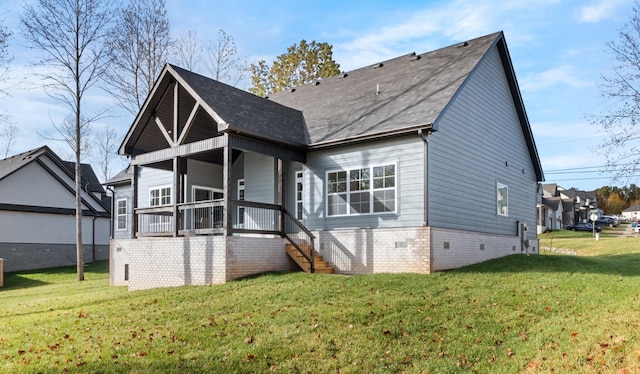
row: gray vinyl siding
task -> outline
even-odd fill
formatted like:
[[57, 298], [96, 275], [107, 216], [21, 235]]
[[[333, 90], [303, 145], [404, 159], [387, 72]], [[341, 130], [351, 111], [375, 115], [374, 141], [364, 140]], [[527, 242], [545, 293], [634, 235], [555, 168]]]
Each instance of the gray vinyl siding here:
[[73, 193], [64, 187], [50, 174], [36, 162], [31, 162], [7, 177], [0, 181], [0, 203], [61, 208], [75, 208], [75, 198]]
[[[56, 163], [52, 161], [49, 157], [41, 156], [40, 160], [60, 178], [72, 191], [76, 190], [76, 183], [74, 177], [69, 177], [69, 175], [60, 169]], [[99, 212], [105, 212], [108, 211], [101, 206], [96, 200], [100, 201], [100, 197], [96, 197], [93, 193], [82, 191], [82, 199], [94, 209]], [[75, 192], [69, 192], [74, 198], [74, 202], [73, 206], [75, 207]], [[61, 183], [57, 182], [59, 184]]]
[[[415, 135], [366, 143], [344, 147], [311, 152], [308, 155], [304, 179], [304, 187], [305, 225], [312, 230], [350, 229], [357, 228], [378, 228], [422, 226], [424, 222], [424, 143], [416, 132]], [[396, 163], [396, 213], [377, 213], [358, 215], [326, 217], [326, 175], [327, 171], [347, 170], [364, 167], [381, 166]]]
[[192, 190], [193, 186], [207, 187], [221, 190], [223, 187], [223, 166], [215, 164], [189, 159], [187, 167], [187, 180], [186, 201], [191, 202], [192, 200]]
[[[458, 96], [454, 100], [437, 125], [437, 131], [430, 138], [429, 182], [430, 186], [429, 205], [430, 209], [429, 224], [435, 227], [475, 231], [496, 234], [515, 235], [517, 220], [527, 222], [530, 228], [529, 233], [535, 235], [536, 209], [536, 176], [497, 49], [493, 48], [469, 79]], [[508, 185], [508, 217], [497, 216], [496, 197], [496, 182]]]
[[[74, 177], [70, 177], [63, 171], [58, 167], [56, 163], [52, 161], [49, 157], [41, 156], [39, 159], [51, 170], [68, 186], [74, 191], [75, 191], [75, 181]], [[84, 191], [81, 192], [82, 199], [94, 209], [99, 212], [107, 212], [96, 200], [100, 200], [100, 197], [96, 198], [95, 194]], [[68, 192], [73, 196], [74, 200], [73, 206], [75, 207], [75, 193], [73, 192]], [[43, 172], [48, 174], [49, 173], [43, 170]], [[60, 182], [56, 182], [56, 184], [60, 184]]]
[[250, 152], [245, 152], [244, 156], [245, 186], [245, 200], [249, 201], [273, 204], [277, 202], [276, 194], [277, 192], [276, 184], [277, 180], [276, 175], [276, 165], [273, 157]]
[[[113, 236], [115, 238], [121, 239], [125, 238], [132, 238], [132, 217], [133, 213], [132, 196], [132, 189], [130, 184], [124, 184], [114, 187], [113, 206], [113, 213], [112, 211], [114, 229]], [[126, 199], [127, 203], [127, 207], [126, 230], [117, 230], [117, 201], [121, 199]]]
[[175, 198], [175, 192], [173, 186], [173, 173], [171, 170], [157, 169], [149, 167], [140, 167], [138, 177], [138, 207], [141, 208], [149, 207], [150, 199], [150, 189], [171, 186], [171, 197], [173, 202]]
[[[0, 242], [7, 243], [31, 243], [54, 244], [68, 244], [75, 243], [76, 238], [75, 225], [75, 215], [68, 215], [37, 213], [6, 211], [0, 211], [0, 227], [2, 227], [2, 236]], [[95, 221], [95, 238], [93, 233], [94, 227], [94, 222], [93, 217], [84, 217], [82, 221], [82, 233], [83, 245], [92, 244], [94, 240], [97, 245], [104, 245], [108, 244], [109, 232], [109, 218], [97, 218]]]

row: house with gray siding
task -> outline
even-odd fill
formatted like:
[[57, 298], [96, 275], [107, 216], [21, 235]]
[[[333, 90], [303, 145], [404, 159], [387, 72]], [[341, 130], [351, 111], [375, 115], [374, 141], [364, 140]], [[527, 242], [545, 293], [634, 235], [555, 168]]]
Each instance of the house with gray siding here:
[[[44, 146], [0, 160], [0, 258], [4, 258], [4, 271], [8, 272], [71, 265], [76, 264], [75, 180], [75, 163], [61, 160], [50, 148]], [[111, 215], [108, 201], [104, 200], [105, 191], [89, 164], [81, 164], [82, 182], [82, 202], [83, 218], [82, 222], [84, 255], [85, 262], [109, 259], [109, 231]]]
[[568, 225], [572, 225], [578, 222], [590, 222], [589, 218], [591, 214], [595, 213], [602, 217], [602, 210], [598, 208], [597, 196], [595, 191], [586, 191], [578, 190], [574, 188], [566, 189], [554, 183], [541, 184], [542, 199], [538, 206], [538, 219], [537, 232], [541, 233], [546, 231], [563, 229]]
[[422, 54], [412, 53], [277, 93], [265, 99], [172, 65], [166, 65], [120, 146], [119, 153], [130, 158], [129, 169], [108, 184], [122, 207], [114, 210], [114, 221], [122, 222], [111, 241], [111, 285], [128, 285], [130, 290], [196, 284], [212, 284], [266, 271], [304, 271], [349, 274], [408, 272], [427, 274], [507, 255], [538, 252], [537, 223], [538, 183], [545, 180], [503, 32], [499, 32]]

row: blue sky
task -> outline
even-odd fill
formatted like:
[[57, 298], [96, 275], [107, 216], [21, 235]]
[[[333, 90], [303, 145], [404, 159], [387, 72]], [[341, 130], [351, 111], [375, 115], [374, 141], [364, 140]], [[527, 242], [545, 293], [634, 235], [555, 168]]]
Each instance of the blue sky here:
[[[270, 63], [288, 47], [302, 39], [326, 42], [333, 45], [334, 59], [347, 71], [411, 52], [421, 53], [497, 31], [504, 31], [547, 181], [567, 188], [572, 187], [589, 190], [612, 184], [608, 174], [582, 168], [605, 165], [605, 157], [595, 151], [605, 135], [598, 127], [589, 124], [586, 118], [605, 109], [597, 84], [614, 61], [606, 49], [606, 41], [616, 40], [618, 30], [627, 22], [634, 0], [588, 0], [584, 1], [528, 0], [497, 1], [487, 0], [411, 1], [394, 2], [371, 0], [365, 1], [246, 1], [167, 0], [168, 14], [174, 36], [191, 29], [204, 39], [217, 37], [218, 30], [222, 29], [234, 38], [240, 55], [250, 63], [263, 59]], [[33, 67], [28, 65], [32, 52], [25, 48], [19, 30], [15, 29], [13, 74], [20, 79], [6, 108], [21, 132], [13, 154], [45, 144], [62, 154], [69, 153], [63, 144], [54, 144], [36, 134], [53, 130], [50, 122], [64, 115], [64, 110], [58, 107], [30, 77]], [[0, 5], [0, 16], [9, 27], [17, 27], [22, 5], [21, 0], [5, 0]], [[133, 116], [120, 114], [95, 125], [113, 124], [122, 132], [127, 131]], [[101, 92], [94, 92], [89, 101], [96, 107], [112, 104], [110, 98]]]

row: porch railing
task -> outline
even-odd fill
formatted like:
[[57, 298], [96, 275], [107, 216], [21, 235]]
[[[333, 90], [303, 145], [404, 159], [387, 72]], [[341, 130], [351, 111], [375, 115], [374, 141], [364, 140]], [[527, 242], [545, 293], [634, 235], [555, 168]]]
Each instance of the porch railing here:
[[224, 201], [220, 199], [218, 200], [212, 200], [190, 203], [186, 203], [178, 204], [178, 217], [179, 227], [178, 232], [180, 235], [219, 234], [223, 233], [223, 211]]
[[165, 236], [173, 234], [174, 225], [173, 208], [170, 206], [163, 206], [161, 207], [138, 208], [135, 210], [137, 218], [137, 236]]
[[[314, 244], [315, 236], [299, 221], [285, 209], [279, 205], [237, 200], [231, 200], [230, 204], [231, 226], [228, 233], [270, 234], [277, 235], [287, 239], [310, 264], [310, 271], [314, 273]], [[175, 224], [178, 225], [177, 235], [224, 234], [224, 202], [222, 199], [198, 202], [177, 204], [178, 213], [177, 217], [173, 217], [173, 206], [168, 206], [145, 208], [139, 208], [135, 210], [138, 226], [137, 236], [168, 236], [176, 233]]]

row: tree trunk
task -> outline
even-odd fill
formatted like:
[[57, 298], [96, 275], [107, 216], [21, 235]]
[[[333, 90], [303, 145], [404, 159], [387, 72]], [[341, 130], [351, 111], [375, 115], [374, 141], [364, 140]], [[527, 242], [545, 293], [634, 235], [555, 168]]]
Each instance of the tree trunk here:
[[75, 176], [76, 206], [76, 241], [77, 263], [77, 281], [84, 281], [84, 254], [82, 238], [82, 221], [81, 182], [81, 173], [80, 152], [78, 147], [76, 151]]

